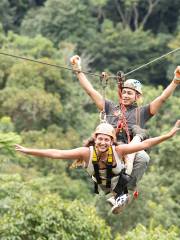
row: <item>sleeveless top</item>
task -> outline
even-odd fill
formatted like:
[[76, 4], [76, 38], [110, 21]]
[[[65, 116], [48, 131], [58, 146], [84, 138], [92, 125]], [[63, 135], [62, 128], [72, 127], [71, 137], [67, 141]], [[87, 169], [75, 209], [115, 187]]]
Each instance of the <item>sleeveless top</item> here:
[[[113, 157], [115, 160], [116, 165], [112, 167], [112, 172], [113, 176], [111, 179], [111, 189], [107, 189], [106, 186], [106, 179], [107, 181], [106, 174], [106, 168], [104, 169], [99, 169], [100, 179], [101, 177], [102, 183], [103, 184], [98, 185], [104, 192], [108, 192], [113, 190], [116, 186], [119, 178], [119, 174], [121, 173], [122, 169], [124, 169], [124, 163], [115, 150], [115, 146], [113, 144], [112, 148], [113, 152]], [[90, 155], [89, 162], [87, 167], [85, 167], [88, 174], [92, 177], [93, 181], [97, 182], [96, 181], [96, 179], [94, 176], [94, 167], [92, 162], [93, 154], [94, 147], [92, 146], [89, 147], [90, 151]]]

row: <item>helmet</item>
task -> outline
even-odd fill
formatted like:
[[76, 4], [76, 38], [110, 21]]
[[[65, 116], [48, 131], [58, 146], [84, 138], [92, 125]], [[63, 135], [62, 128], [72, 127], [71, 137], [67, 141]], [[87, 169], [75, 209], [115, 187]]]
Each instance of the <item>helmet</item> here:
[[95, 133], [94, 131], [95, 136], [97, 134], [105, 134], [112, 137], [115, 142], [116, 140], [116, 135], [115, 130], [111, 124], [107, 123], [103, 123], [99, 124], [96, 128]]
[[136, 91], [140, 94], [142, 94], [142, 84], [140, 83], [141, 82], [135, 79], [129, 79], [125, 81], [123, 85], [123, 88], [128, 88], [132, 89]]

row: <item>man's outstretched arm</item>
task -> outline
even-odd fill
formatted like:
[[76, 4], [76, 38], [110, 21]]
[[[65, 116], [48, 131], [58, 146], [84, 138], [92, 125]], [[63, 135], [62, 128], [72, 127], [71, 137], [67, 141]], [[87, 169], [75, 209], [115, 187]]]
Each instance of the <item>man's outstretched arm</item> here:
[[82, 87], [95, 103], [99, 110], [102, 111], [104, 107], [104, 100], [101, 94], [96, 90], [94, 88], [87, 78], [84, 73], [81, 72], [81, 60], [79, 56], [77, 54], [70, 59], [71, 64], [73, 69], [76, 74], [81, 86], [83, 86]]
[[174, 77], [172, 81], [168, 86], [162, 93], [162, 94], [150, 103], [150, 112], [152, 115], [156, 114], [162, 105], [173, 93], [177, 86], [178, 85], [180, 85], [180, 66], [178, 66], [175, 71], [174, 73]]

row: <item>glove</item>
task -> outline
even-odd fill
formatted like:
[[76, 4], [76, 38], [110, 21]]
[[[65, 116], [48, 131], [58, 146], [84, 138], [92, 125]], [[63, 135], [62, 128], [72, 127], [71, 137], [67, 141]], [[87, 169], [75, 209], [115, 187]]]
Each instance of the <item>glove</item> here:
[[78, 55], [74, 55], [74, 56], [70, 58], [70, 60], [72, 67], [73, 71], [77, 73], [81, 72], [81, 59]]
[[180, 84], [180, 66], [177, 66], [176, 70], [175, 68], [174, 77], [174, 81], [176, 84]]

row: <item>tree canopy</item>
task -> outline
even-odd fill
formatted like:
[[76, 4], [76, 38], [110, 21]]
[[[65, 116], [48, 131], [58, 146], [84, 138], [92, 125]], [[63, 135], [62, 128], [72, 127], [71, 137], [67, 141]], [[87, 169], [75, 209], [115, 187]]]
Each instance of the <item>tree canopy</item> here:
[[[148, 170], [139, 185], [140, 194], [138, 199], [132, 202], [120, 216], [112, 216], [109, 212], [110, 208], [106, 204], [103, 196], [93, 196], [93, 187], [86, 174], [81, 168], [73, 170], [69, 168], [71, 161], [65, 161], [45, 159], [21, 155], [14, 151], [14, 144], [21, 143], [27, 146], [43, 148], [54, 148], [67, 149], [81, 146], [84, 139], [88, 138], [99, 121], [98, 111], [93, 103], [81, 88], [73, 72], [63, 68], [57, 68], [3, 55], [2, 53], [8, 53], [60, 66], [69, 67], [69, 58], [76, 53], [82, 57], [83, 70], [99, 74], [104, 71], [114, 75], [120, 70], [126, 73], [172, 50], [179, 48], [180, 36], [179, 32], [180, 12], [180, 2], [176, 0], [169, 1], [145, 0], [44, 0], [19, 1], [3, 0], [0, 5], [0, 127], [0, 239], [80, 239], [84, 240], [97, 239], [135, 240], [146, 239], [180, 239], [179, 196], [180, 192], [179, 181], [180, 135], [150, 150], [151, 161]], [[175, 68], [180, 63], [180, 52], [178, 51], [133, 73], [127, 77], [138, 79], [143, 83], [144, 99], [144, 104], [149, 103], [162, 92], [163, 88], [168, 85], [173, 77]], [[148, 122], [147, 127], [151, 136], [157, 136], [168, 130], [180, 116], [179, 86], [174, 94], [164, 104], [159, 113]], [[117, 83], [112, 80], [107, 84], [106, 93], [107, 98], [117, 101]], [[86, 75], [96, 89], [102, 92], [102, 85], [97, 76]]]

